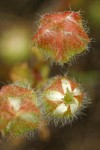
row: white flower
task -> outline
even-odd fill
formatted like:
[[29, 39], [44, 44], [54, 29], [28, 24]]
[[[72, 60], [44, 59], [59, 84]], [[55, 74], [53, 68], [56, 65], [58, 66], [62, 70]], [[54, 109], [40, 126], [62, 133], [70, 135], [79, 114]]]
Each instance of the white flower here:
[[[70, 85], [74, 83], [71, 83], [68, 79], [64, 78], [60, 78], [61, 82], [61, 85], [60, 86], [62, 87], [58, 87], [58, 90], [53, 89], [55, 90], [52, 89], [54, 88], [50, 89], [48, 87], [48, 89], [45, 94], [45, 98], [52, 102], [57, 104], [58, 101], [58, 104], [56, 108], [54, 109], [53, 114], [62, 114], [62, 115], [66, 112], [67, 112], [70, 107], [70, 110], [73, 115], [78, 109], [79, 107], [79, 102], [77, 98], [78, 96], [82, 96], [82, 94], [79, 88], [77, 87], [76, 86], [73, 90], [72, 87], [72, 85]], [[61, 93], [59, 89], [62, 88], [63, 93]], [[54, 82], [53, 84], [55, 84]], [[60, 101], [60, 105], [59, 103]]]

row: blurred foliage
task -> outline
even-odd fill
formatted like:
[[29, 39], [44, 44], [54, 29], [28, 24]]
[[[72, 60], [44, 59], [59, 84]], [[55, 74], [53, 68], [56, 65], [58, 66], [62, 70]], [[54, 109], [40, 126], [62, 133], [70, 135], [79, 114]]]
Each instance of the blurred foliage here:
[[90, 18], [92, 23], [97, 27], [100, 28], [100, 1], [98, 0], [94, 0], [96, 1], [91, 2], [91, 4], [88, 9]]
[[16, 66], [11, 69], [10, 74], [10, 78], [12, 82], [20, 81], [22, 84], [26, 81], [26, 82], [32, 86], [34, 82], [34, 77], [32, 71], [27, 64], [28, 63], [24, 63], [20, 65], [18, 65]]
[[4, 32], [0, 41], [0, 57], [3, 62], [7, 64], [10, 63], [11, 65], [15, 65], [14, 64], [22, 62], [23, 60], [27, 60], [29, 57], [30, 53], [29, 44], [26, 33], [21, 29], [11, 29], [11, 30], [9, 29], [8, 31], [4, 31]]

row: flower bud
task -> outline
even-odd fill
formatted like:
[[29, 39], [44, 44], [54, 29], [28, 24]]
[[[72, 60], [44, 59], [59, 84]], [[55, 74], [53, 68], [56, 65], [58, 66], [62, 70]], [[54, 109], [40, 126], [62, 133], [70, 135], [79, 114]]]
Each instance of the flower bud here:
[[73, 56], [76, 56], [76, 54], [79, 54], [86, 50], [87, 46], [90, 41], [88, 36], [83, 27], [82, 20], [82, 19], [79, 13], [78, 12], [74, 12], [69, 11], [65, 12], [52, 14], [48, 14], [43, 16], [40, 21], [40, 25], [38, 30], [36, 34], [34, 35], [33, 40], [34, 45], [39, 48], [41, 54], [42, 53], [44, 57], [44, 59], [50, 58], [53, 62], [55, 62], [61, 64], [68, 62]]
[[29, 131], [33, 131], [38, 128], [39, 123], [40, 119], [40, 112], [37, 106], [37, 99], [34, 91], [30, 89], [23, 87], [15, 85], [5, 85], [7, 86], [3, 86], [0, 92], [0, 129], [1, 133], [5, 136], [6, 135], [12, 134], [16, 136], [19, 135], [23, 135], [27, 133]]
[[43, 112], [46, 118], [48, 118], [49, 121], [53, 119], [54, 123], [57, 124], [58, 122], [62, 124], [64, 124], [73, 120], [79, 113], [80, 115], [80, 110], [84, 107], [86, 102], [85, 99], [86, 95], [82, 90], [78, 84], [74, 81], [71, 80], [66, 77], [57, 76], [49, 81], [49, 83], [47, 83], [47, 86], [45, 86], [42, 98], [43, 104]]

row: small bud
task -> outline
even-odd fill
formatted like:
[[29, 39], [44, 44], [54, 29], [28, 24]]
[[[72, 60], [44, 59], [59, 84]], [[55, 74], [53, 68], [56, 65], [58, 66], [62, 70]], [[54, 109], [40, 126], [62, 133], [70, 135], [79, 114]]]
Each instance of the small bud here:
[[5, 136], [5, 135], [9, 135], [11, 134], [15, 136], [19, 135], [23, 135], [27, 133], [29, 131], [33, 131], [38, 128], [39, 123], [40, 119], [40, 112], [37, 106], [37, 99], [34, 91], [30, 89], [15, 85], [9, 85], [2, 87], [2, 88], [0, 92], [0, 129], [1, 133]]
[[67, 12], [58, 13], [52, 14], [48, 14], [43, 16], [40, 21], [40, 25], [38, 30], [36, 34], [34, 35], [33, 40], [34, 45], [39, 48], [45, 59], [49, 58], [54, 62], [61, 64], [68, 62], [71, 58], [77, 54], [79, 54], [86, 50], [87, 46], [90, 41], [87, 34], [84, 29], [82, 23], [82, 19], [79, 13], [77, 12], [73, 12], [69, 11]]
[[59, 121], [62, 124], [64, 124], [73, 120], [79, 114], [81, 109], [85, 106], [85, 101], [86, 93], [85, 95], [79, 85], [75, 82], [65, 77], [62, 77], [58, 76], [50, 80], [46, 87], [44, 88], [43, 97], [42, 95], [43, 105], [43, 111], [46, 117], [50, 119], [47, 119], [50, 121], [51, 119], [51, 117], [56, 125]]

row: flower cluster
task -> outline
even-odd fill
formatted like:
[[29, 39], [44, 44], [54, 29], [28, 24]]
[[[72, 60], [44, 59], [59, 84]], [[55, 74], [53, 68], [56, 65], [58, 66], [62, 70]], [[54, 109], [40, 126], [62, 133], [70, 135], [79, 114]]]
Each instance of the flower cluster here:
[[[71, 80], [69, 77], [61, 76], [56, 76], [48, 80], [49, 69], [50, 71], [49, 65], [46, 64], [48, 58], [55, 63], [63, 65], [65, 63], [71, 60], [75, 56], [83, 52], [87, 47], [90, 40], [88, 36], [83, 27], [82, 18], [78, 12], [73, 12], [69, 11], [67, 12], [58, 13], [52, 14], [47, 14], [42, 17], [40, 21], [40, 25], [38, 30], [36, 34], [35, 34], [33, 38], [33, 42], [35, 46], [35, 51], [33, 47], [34, 53], [39, 56], [39, 65], [36, 60], [32, 73], [34, 74], [36, 81], [30, 84], [31, 88], [20, 84], [12, 84], [3, 86], [0, 90], [0, 132], [4, 135], [8, 135], [11, 133], [15, 135], [21, 135], [26, 133], [30, 131], [34, 131], [38, 129], [45, 122], [48, 124], [51, 120], [56, 125], [60, 124], [64, 125], [70, 122], [79, 115], [81, 111], [88, 103], [88, 99], [86, 99], [86, 95], [79, 84], [75, 81]], [[14, 80], [19, 78], [15, 74], [19, 67], [15, 69], [13, 74]], [[38, 89], [33, 90], [35, 82]], [[24, 69], [25, 73], [27, 69], [27, 65]], [[33, 77], [29, 80], [32, 81]], [[29, 76], [31, 73], [29, 70]], [[31, 77], [28, 76], [27, 79]], [[21, 74], [18, 70], [19, 74]], [[24, 83], [24, 81], [21, 82]]]

